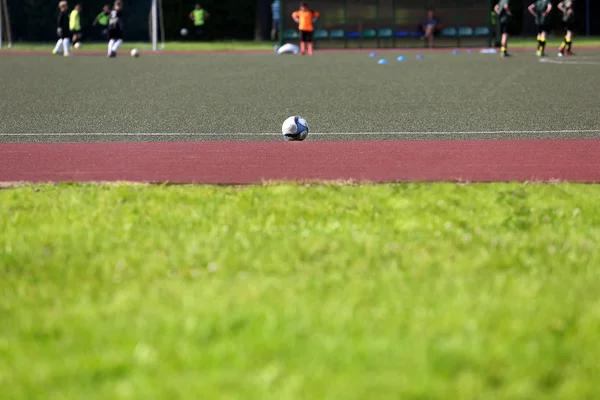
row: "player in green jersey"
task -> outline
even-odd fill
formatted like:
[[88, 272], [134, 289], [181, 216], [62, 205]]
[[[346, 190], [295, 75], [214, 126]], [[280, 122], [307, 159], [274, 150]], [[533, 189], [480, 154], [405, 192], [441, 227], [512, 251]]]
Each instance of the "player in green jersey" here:
[[509, 0], [499, 0], [498, 4], [494, 8], [495, 13], [498, 15], [498, 19], [500, 24], [501, 34], [501, 56], [504, 57], [511, 56], [507, 53], [508, 35], [508, 25], [512, 16], [509, 6]]
[[565, 31], [565, 36], [563, 41], [559, 48], [559, 52], [558, 56], [561, 57], [567, 55], [571, 56], [574, 54], [571, 52], [572, 40], [572, 33], [574, 25], [574, 0], [566, 0], [558, 3], [558, 9], [564, 14], [562, 19]]
[[537, 0], [528, 7], [528, 12], [535, 17], [535, 22], [538, 28], [538, 49], [536, 53], [539, 56], [545, 56], [546, 35], [549, 27], [549, 14], [552, 9], [552, 5], [550, 0]]

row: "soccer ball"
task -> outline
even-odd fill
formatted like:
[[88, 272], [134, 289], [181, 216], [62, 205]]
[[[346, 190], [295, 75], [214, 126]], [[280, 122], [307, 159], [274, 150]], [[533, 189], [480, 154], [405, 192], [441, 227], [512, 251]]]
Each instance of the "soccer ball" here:
[[81, 47], [81, 43], [80, 42], [76, 42], [78, 43], [75, 43], [74, 47], [75, 49], [79, 49]]
[[308, 136], [309, 132], [309, 128], [307, 123], [305, 119], [301, 117], [297, 116], [291, 116], [284, 121], [282, 127], [282, 133], [285, 140], [292, 141], [303, 141]]
[[188, 30], [186, 28], [182, 28], [180, 31], [181, 36], [187, 36], [188, 34]]
[[139, 57], [140, 53], [138, 49], [135, 48], [131, 50], [131, 56], [133, 57], [137, 57], [135, 58]]

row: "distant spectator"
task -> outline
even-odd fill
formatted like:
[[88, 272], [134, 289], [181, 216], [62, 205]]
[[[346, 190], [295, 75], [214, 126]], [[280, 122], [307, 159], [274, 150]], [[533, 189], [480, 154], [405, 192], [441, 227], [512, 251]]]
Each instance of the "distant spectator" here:
[[271, 40], [276, 40], [279, 29], [280, 21], [280, 15], [281, 7], [280, 0], [274, 0], [271, 5], [272, 19]]
[[196, 34], [200, 40], [204, 38], [204, 26], [205, 22], [209, 17], [209, 13], [205, 11], [199, 3], [196, 3], [193, 11], [189, 15], [189, 17], [194, 23]]
[[102, 36], [103, 36], [107, 37], [108, 33], [108, 26], [110, 17], [110, 13], [111, 9], [109, 5], [105, 5], [102, 12], [97, 15], [92, 25], [94, 26], [99, 25], [100, 25], [100, 29], [102, 30]]
[[434, 37], [436, 33], [440, 27], [440, 22], [439, 18], [435, 14], [434, 8], [429, 8], [427, 13], [427, 17], [423, 26], [424, 33], [424, 37], [428, 40], [428, 44], [430, 48], [434, 48]]

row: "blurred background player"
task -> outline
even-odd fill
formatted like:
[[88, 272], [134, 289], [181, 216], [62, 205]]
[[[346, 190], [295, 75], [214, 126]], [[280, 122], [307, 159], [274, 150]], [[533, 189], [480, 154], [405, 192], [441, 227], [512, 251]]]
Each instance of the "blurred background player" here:
[[272, 20], [271, 39], [272, 40], [276, 40], [279, 29], [280, 19], [281, 7], [280, 0], [274, 0], [271, 5]]
[[120, 1], [116, 1], [110, 13], [108, 28], [109, 41], [108, 48], [108, 57], [114, 58], [117, 54], [117, 52], [123, 41], [122, 39], [123, 35], [122, 20], [122, 16], [121, 12], [122, 4]]
[[60, 1], [58, 6], [60, 11], [57, 22], [57, 34], [58, 38], [59, 38], [53, 51], [53, 54], [60, 54], [62, 49], [63, 56], [69, 56], [70, 42], [69, 19], [68, 9], [68, 5], [67, 1]]
[[69, 26], [72, 36], [72, 44], [76, 47], [80, 47], [76, 45], [81, 39], [82, 35], [81, 24], [80, 14], [81, 10], [81, 4], [76, 4], [73, 10], [70, 14], [69, 21]]
[[108, 37], [108, 26], [110, 18], [110, 14], [111, 10], [109, 5], [105, 5], [102, 12], [97, 15], [92, 25], [94, 26], [99, 25], [100, 25], [100, 29], [102, 30], [101, 35], [105, 37]]
[[299, 27], [300, 35], [300, 54], [303, 55], [306, 53], [306, 49], [308, 46], [308, 54], [313, 55], [313, 36], [314, 28], [313, 23], [319, 18], [319, 13], [310, 9], [307, 2], [302, 2], [300, 5], [300, 10], [296, 11], [292, 14], [292, 17]]
[[565, 33], [564, 41], [562, 43], [559, 48], [559, 52], [558, 56], [561, 57], [565, 55], [571, 56], [574, 54], [571, 52], [572, 40], [572, 34], [574, 23], [574, 10], [573, 12], [574, 0], [566, 0], [558, 4], [558, 8], [563, 14], [562, 20], [564, 25]]
[[511, 55], [507, 53], [508, 33], [508, 26], [510, 18], [512, 14], [509, 7], [509, 0], [500, 0], [494, 8], [495, 12], [498, 16], [499, 24], [500, 22], [501, 42], [501, 55], [503, 58]]
[[552, 5], [550, 0], [537, 0], [528, 7], [528, 11], [535, 17], [535, 22], [537, 26], [538, 30], [538, 34], [537, 38], [538, 42], [538, 49], [536, 53], [539, 57], [545, 56], [546, 35], [548, 31], [549, 26], [549, 14], [552, 9]]
[[207, 18], [208, 20], [209, 14], [202, 7], [198, 2], [195, 6], [194, 10], [189, 14], [189, 18], [193, 21], [197, 38], [201, 41], [204, 37], [204, 25]]
[[425, 22], [423, 26], [424, 34], [424, 38], [426, 38], [428, 42], [429, 47], [432, 48], [434, 47], [434, 41], [435, 33], [439, 30], [440, 22], [439, 18], [435, 14], [434, 9], [430, 7], [428, 10], [427, 15]]

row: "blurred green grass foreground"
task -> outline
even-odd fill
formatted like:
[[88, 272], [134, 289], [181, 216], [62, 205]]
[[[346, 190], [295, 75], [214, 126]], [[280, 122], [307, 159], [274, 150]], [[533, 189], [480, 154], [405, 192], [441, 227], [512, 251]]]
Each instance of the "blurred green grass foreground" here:
[[483, 399], [598, 398], [600, 310], [600, 187], [593, 185], [491, 184], [297, 185], [291, 184], [239, 187], [116, 185], [37, 185], [0, 189], [0, 385], [4, 398], [119, 399], [183, 398], [290, 399]]

